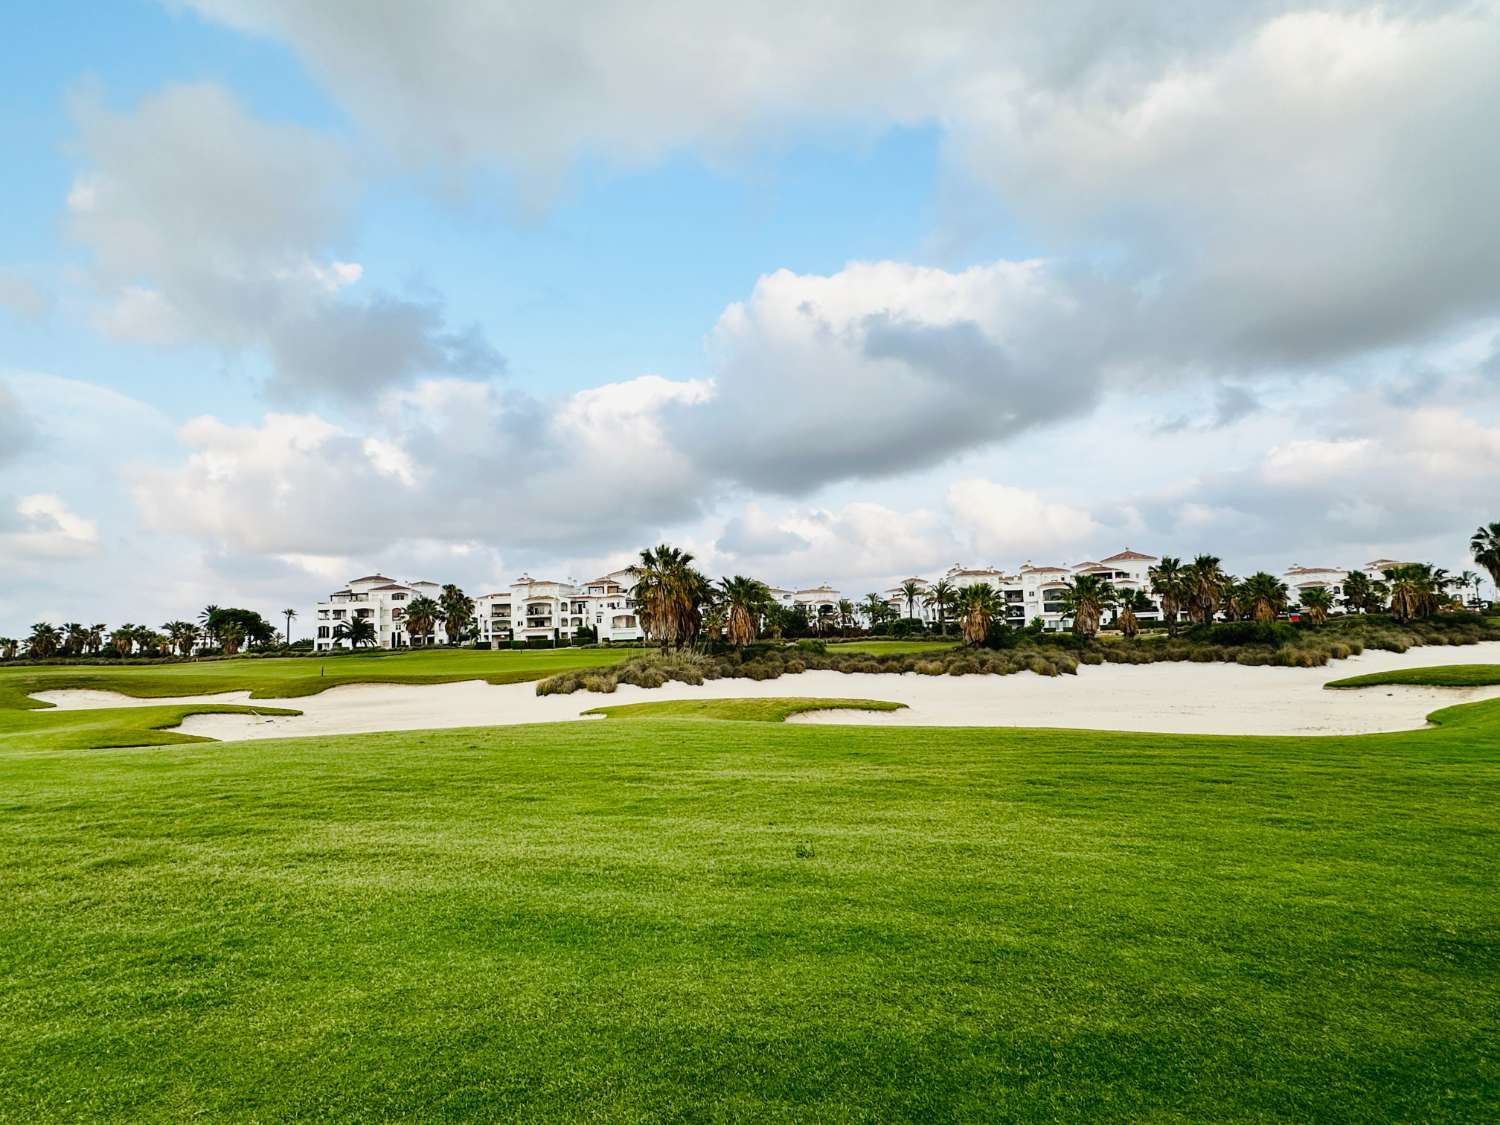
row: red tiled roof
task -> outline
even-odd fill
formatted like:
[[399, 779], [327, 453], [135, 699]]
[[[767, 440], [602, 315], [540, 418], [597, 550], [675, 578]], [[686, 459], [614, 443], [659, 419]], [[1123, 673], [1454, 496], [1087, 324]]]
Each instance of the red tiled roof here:
[[1137, 552], [1128, 548], [1123, 551], [1107, 557], [1101, 561], [1107, 563], [1121, 561], [1157, 561], [1158, 557]]

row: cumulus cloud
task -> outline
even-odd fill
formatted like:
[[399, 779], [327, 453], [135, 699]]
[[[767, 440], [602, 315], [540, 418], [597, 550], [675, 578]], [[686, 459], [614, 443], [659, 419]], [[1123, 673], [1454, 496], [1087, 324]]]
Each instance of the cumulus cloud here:
[[453, 330], [446, 325], [441, 303], [376, 292], [361, 297], [349, 291], [361, 282], [362, 267], [336, 256], [349, 239], [347, 220], [360, 185], [355, 160], [345, 146], [325, 135], [292, 124], [263, 122], [246, 113], [226, 90], [211, 84], [169, 86], [128, 112], [115, 112], [86, 96], [76, 104], [80, 152], [86, 165], [68, 195], [70, 233], [92, 251], [94, 277], [105, 298], [97, 323], [112, 335], [154, 343], [201, 342], [233, 352], [255, 352], [270, 360], [273, 392], [290, 399], [321, 393], [353, 397], [428, 373], [498, 373], [504, 362], [478, 329]]
[[970, 542], [980, 556], [992, 560], [1013, 560], [1032, 557], [1047, 558], [1067, 557], [1100, 538], [1101, 524], [1085, 509], [1065, 502], [1050, 501], [1030, 489], [974, 478], [957, 481], [947, 491], [947, 501], [956, 521], [967, 531]]
[[96, 523], [75, 513], [58, 495], [38, 493], [15, 499], [8, 512], [0, 508], [0, 561], [20, 562], [42, 560], [70, 560], [95, 554], [99, 548], [99, 537]]
[[1105, 298], [1085, 312], [1078, 285], [1057, 276], [1044, 262], [1001, 262], [957, 272], [893, 262], [855, 263], [827, 277], [782, 271], [760, 278], [748, 300], [727, 307], [710, 337], [715, 367], [712, 400], [676, 417], [675, 438], [711, 474], [747, 486], [786, 494], [806, 493], [829, 481], [883, 476], [937, 464], [959, 451], [1093, 409], [1107, 374], [1125, 372], [1108, 350], [1109, 324], [1122, 323]]
[[151, 527], [195, 536], [222, 551], [240, 550], [286, 558], [369, 556], [398, 541], [457, 545], [506, 544], [523, 553], [632, 539], [648, 528], [698, 515], [702, 498], [687, 461], [663, 440], [660, 415], [667, 406], [702, 398], [704, 384], [647, 377], [576, 393], [556, 403], [468, 380], [433, 380], [385, 396], [373, 429], [358, 432], [315, 414], [270, 414], [254, 425], [232, 425], [208, 416], [190, 421], [177, 434], [190, 453], [183, 464], [142, 469], [135, 477], [134, 493]]
[[1060, 248], [1115, 259], [1123, 287], [1156, 296], [1141, 330], [1207, 364], [1315, 364], [1434, 331], [1492, 308], [1500, 294], [1500, 233], [1487, 188], [1500, 177], [1500, 150], [1486, 110], [1500, 98], [1500, 9], [1492, 2], [1325, 0], [1316, 4], [1254, 0], [1202, 5], [1071, 0], [1042, 5], [874, 3], [707, 5], [670, 1], [572, 6], [564, 20], [550, 4], [443, 0], [426, 5], [190, 0], [201, 14], [290, 44], [368, 130], [417, 162], [507, 167], [549, 184], [577, 156], [649, 161], [686, 146], [717, 153], [801, 127], [930, 123], [944, 133], [951, 168], [995, 189], [995, 214], [1018, 219]]

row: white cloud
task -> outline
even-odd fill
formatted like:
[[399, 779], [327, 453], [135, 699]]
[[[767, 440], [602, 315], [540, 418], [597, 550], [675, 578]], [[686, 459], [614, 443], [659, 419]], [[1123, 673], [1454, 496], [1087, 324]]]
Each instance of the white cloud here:
[[1088, 511], [1066, 503], [1047, 500], [1035, 491], [981, 479], [957, 480], [947, 491], [947, 502], [957, 522], [967, 530], [975, 550], [987, 560], [1012, 560], [1024, 557], [1053, 558], [1068, 557], [1098, 537], [1103, 529]]
[[344, 143], [297, 125], [260, 121], [245, 112], [229, 92], [212, 84], [168, 86], [129, 112], [115, 112], [86, 97], [75, 108], [85, 166], [68, 194], [69, 230], [93, 255], [93, 277], [104, 299], [95, 321], [111, 336], [158, 344], [200, 342], [234, 353], [261, 354], [272, 366], [271, 391], [293, 400], [321, 393], [356, 397], [425, 373], [498, 373], [504, 363], [477, 328], [455, 331], [445, 325], [440, 304], [377, 292], [355, 296], [364, 267], [336, 255], [350, 237], [346, 220], [360, 189], [354, 158]]
[[14, 503], [12, 516], [0, 515], [0, 560], [14, 564], [29, 560], [68, 560], [91, 556], [99, 551], [99, 535], [96, 523], [77, 514], [57, 495], [38, 493], [21, 497]]

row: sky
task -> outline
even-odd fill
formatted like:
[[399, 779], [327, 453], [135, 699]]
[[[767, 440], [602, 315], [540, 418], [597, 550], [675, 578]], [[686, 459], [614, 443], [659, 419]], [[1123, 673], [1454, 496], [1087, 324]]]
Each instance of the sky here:
[[107, 5], [58, 0], [7, 13], [0, 142], [0, 635], [23, 635], [34, 620], [157, 624], [211, 603], [303, 608], [358, 574], [457, 582], [476, 595], [531, 575], [586, 580], [665, 540], [692, 550], [710, 575], [749, 574], [782, 586], [832, 583], [851, 597], [954, 565], [1070, 564], [1122, 550], [1221, 556], [1235, 573], [1396, 557], [1465, 568], [1468, 535], [1500, 514], [1500, 139], [1500, 4], [1487, 2], [986, 2], [542, 3], [483, 0], [125, 0]]

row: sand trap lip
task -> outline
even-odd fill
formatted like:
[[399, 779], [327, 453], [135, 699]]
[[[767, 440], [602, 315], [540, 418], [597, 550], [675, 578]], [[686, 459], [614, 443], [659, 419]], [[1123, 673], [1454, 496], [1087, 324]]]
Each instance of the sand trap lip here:
[[1010, 676], [941, 676], [809, 672], [772, 681], [717, 680], [699, 686], [671, 683], [658, 690], [621, 686], [616, 693], [536, 696], [534, 683], [494, 685], [478, 680], [436, 685], [343, 684], [314, 696], [250, 701], [244, 692], [181, 698], [136, 699], [109, 692], [45, 692], [37, 697], [69, 707], [174, 705], [185, 702], [243, 703], [300, 710], [300, 716], [194, 715], [174, 730], [227, 740], [574, 721], [597, 705], [717, 697], [856, 696], [908, 704], [898, 712], [815, 712], [792, 717], [788, 722], [918, 726], [1016, 726], [1195, 734], [1309, 735], [1368, 733], [1421, 728], [1430, 712], [1453, 704], [1500, 697], [1500, 686], [1473, 688], [1382, 687], [1329, 691], [1322, 686], [1330, 680], [1368, 672], [1456, 663], [1500, 663], [1500, 641], [1475, 646], [1415, 648], [1404, 654], [1372, 652], [1316, 670], [1187, 663], [1082, 666], [1077, 676], [1043, 678], [1028, 672]]

